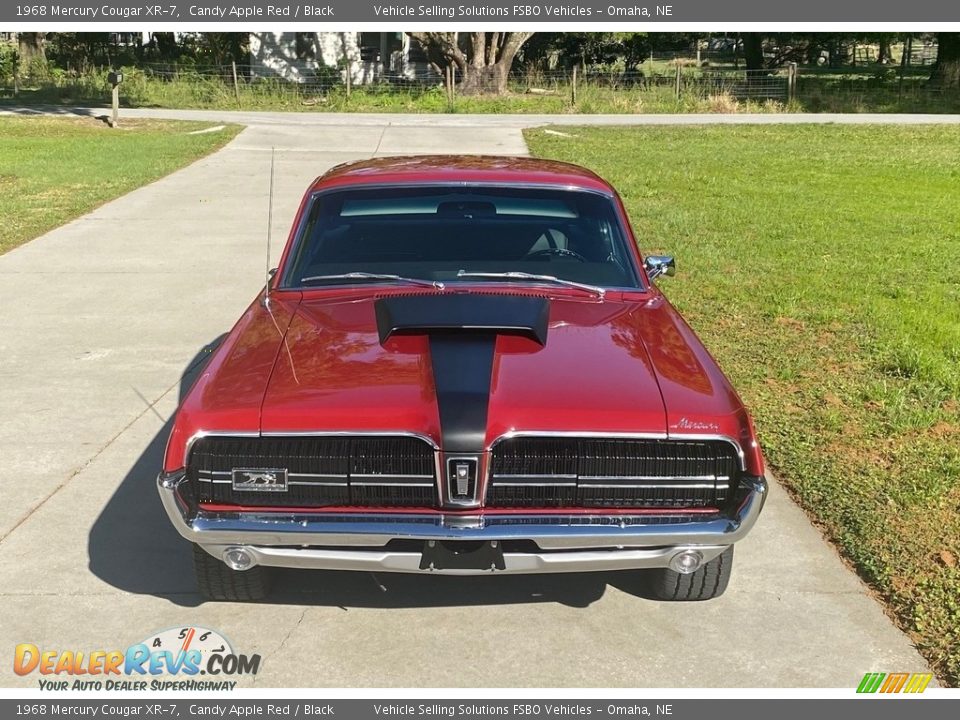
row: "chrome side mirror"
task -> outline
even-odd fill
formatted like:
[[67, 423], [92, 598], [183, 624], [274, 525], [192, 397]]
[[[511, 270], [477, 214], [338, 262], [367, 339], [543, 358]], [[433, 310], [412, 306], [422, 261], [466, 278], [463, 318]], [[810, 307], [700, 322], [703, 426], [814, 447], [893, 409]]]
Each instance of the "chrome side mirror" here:
[[662, 275], [673, 276], [675, 273], [675, 259], [671, 256], [657, 256], [653, 255], [646, 258], [644, 262], [644, 266], [648, 276], [651, 281]]

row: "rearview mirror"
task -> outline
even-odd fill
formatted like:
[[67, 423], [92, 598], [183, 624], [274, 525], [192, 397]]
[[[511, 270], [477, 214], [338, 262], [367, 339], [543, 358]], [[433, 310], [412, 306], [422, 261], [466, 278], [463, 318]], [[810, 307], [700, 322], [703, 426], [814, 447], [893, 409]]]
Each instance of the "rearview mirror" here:
[[650, 280], [652, 281], [661, 275], [673, 276], [675, 273], [675, 259], [671, 256], [648, 256], [644, 262], [645, 269]]

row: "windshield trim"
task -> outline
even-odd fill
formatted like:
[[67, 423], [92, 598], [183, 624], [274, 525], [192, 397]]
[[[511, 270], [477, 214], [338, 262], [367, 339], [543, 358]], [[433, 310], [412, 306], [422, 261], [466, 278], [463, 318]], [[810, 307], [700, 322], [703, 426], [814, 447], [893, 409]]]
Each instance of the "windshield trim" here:
[[[614, 202], [614, 214], [621, 234], [628, 245], [632, 235], [616, 204], [617, 195], [612, 189], [586, 188], [565, 183], [525, 182], [449, 181], [386, 182], [346, 182], [311, 191], [296, 225], [292, 243], [283, 258], [283, 265], [277, 273], [278, 283], [271, 290], [301, 291], [318, 289], [317, 286], [306, 288], [291, 283], [289, 276], [295, 258], [304, 240], [304, 229], [314, 204], [318, 198], [330, 194], [354, 190], [378, 190], [414, 188], [487, 188], [533, 190], [561, 190], [574, 193], [585, 193], [602, 197]], [[634, 256], [629, 252], [627, 258], [632, 265], [632, 270], [637, 280], [637, 287], [603, 287], [607, 291], [649, 292], [650, 287]], [[344, 283], [335, 287], [359, 287]]]

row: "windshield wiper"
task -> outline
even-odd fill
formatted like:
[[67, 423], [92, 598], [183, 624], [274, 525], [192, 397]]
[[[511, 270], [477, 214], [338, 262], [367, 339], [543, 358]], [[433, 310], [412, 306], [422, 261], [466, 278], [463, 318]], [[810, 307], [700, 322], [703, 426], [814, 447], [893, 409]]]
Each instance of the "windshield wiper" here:
[[348, 273], [309, 276], [300, 280], [301, 284], [312, 282], [334, 281], [339, 280], [362, 281], [389, 281], [400, 282], [424, 286], [432, 287], [439, 290], [443, 290], [445, 286], [442, 282], [417, 278], [406, 277], [394, 274], [388, 274], [361, 272], [350, 272]]
[[469, 272], [461, 270], [457, 272], [456, 278], [484, 278], [509, 280], [514, 279], [546, 282], [581, 289], [595, 294], [602, 300], [605, 296], [605, 288], [561, 278], [551, 275], [530, 273], [519, 271], [493, 272]]

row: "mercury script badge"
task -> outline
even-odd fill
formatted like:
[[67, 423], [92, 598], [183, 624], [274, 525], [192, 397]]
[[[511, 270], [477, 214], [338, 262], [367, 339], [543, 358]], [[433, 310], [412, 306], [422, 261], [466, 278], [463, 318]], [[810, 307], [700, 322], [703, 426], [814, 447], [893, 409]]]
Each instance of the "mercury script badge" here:
[[703, 431], [718, 432], [720, 428], [719, 424], [711, 421], [702, 421], [692, 420], [684, 416], [678, 422], [671, 425], [669, 429], [692, 430], [698, 430]]

